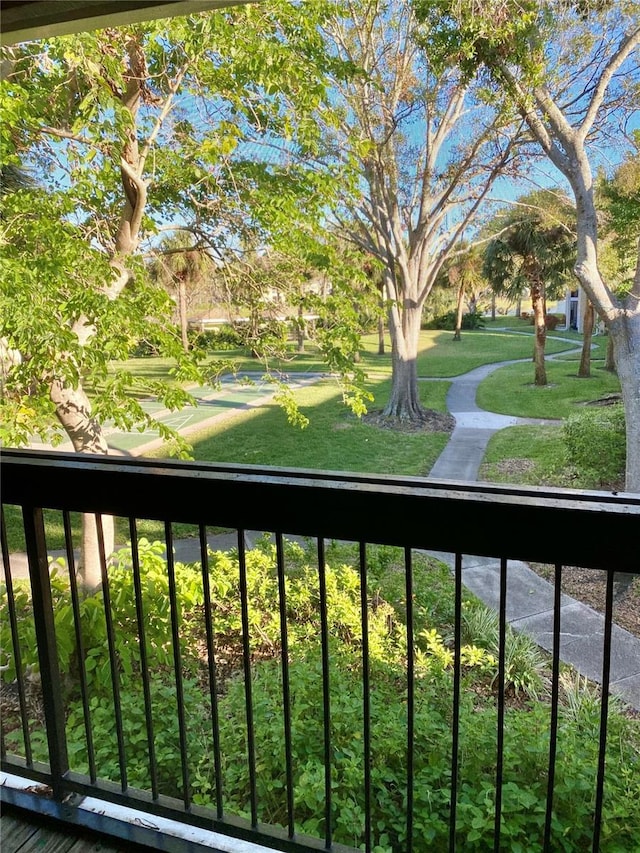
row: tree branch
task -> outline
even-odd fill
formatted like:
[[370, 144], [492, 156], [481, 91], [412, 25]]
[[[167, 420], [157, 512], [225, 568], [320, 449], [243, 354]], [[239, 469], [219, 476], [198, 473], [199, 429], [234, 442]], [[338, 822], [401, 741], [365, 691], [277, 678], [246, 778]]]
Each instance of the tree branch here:
[[607, 88], [612, 77], [631, 53], [640, 43], [640, 27], [638, 27], [625, 37], [603, 71], [595, 87], [591, 101], [584, 119], [578, 131], [578, 135], [581, 141], [585, 139], [594, 122], [598, 111], [601, 105]]

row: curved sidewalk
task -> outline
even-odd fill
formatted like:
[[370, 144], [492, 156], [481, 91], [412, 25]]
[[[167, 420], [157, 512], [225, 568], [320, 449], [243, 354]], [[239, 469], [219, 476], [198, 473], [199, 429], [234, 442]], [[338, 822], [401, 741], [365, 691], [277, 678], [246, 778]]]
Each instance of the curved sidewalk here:
[[460, 376], [450, 378], [451, 385], [446, 400], [448, 411], [455, 417], [456, 425], [448, 443], [431, 470], [430, 478], [476, 481], [489, 439], [498, 430], [515, 425], [530, 424], [559, 424], [560, 421], [516, 417], [492, 413], [481, 409], [476, 402], [476, 394], [479, 384], [488, 376], [499, 368], [524, 361], [519, 359], [480, 366]]
[[[482, 380], [496, 370], [516, 361], [506, 361], [477, 368], [461, 376], [450, 378], [452, 384], [447, 396], [447, 407], [456, 420], [456, 425], [448, 443], [430, 472], [429, 479], [476, 481], [488, 442], [494, 433], [506, 427], [523, 424], [560, 424], [556, 421], [505, 416], [480, 409], [476, 402], [476, 391]], [[554, 588], [522, 562], [509, 560], [508, 565], [506, 614], [512, 628], [526, 633], [550, 653], [553, 647]], [[560, 652], [561, 660], [574, 666], [581, 674], [598, 683], [602, 683], [603, 661], [604, 617], [583, 603], [563, 594], [561, 605], [561, 629]], [[610, 690], [633, 707], [640, 710], [640, 639], [614, 624], [612, 628], [612, 645]], [[488, 606], [498, 610], [500, 583], [500, 559], [464, 556], [462, 566], [462, 580], [465, 586]], [[430, 553], [453, 568], [455, 555], [436, 552]]]

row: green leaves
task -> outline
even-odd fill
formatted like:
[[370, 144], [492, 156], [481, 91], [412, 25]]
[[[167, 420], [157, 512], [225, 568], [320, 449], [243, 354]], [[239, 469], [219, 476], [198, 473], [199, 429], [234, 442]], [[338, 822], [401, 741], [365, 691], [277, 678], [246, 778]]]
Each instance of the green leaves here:
[[455, 64], [462, 72], [465, 79], [472, 79], [484, 65], [494, 71], [504, 62], [525, 67], [532, 75], [540, 71], [539, 56], [541, 45], [539, 25], [545, 14], [543, 7], [533, 0], [491, 0], [482, 4], [469, 0], [414, 0], [413, 5], [421, 27], [418, 37], [428, 50], [432, 62], [442, 70]]

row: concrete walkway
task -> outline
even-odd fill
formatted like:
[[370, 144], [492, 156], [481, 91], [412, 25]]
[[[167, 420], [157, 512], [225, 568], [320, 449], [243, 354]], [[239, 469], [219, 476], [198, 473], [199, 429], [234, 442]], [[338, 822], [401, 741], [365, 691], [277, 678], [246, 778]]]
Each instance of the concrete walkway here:
[[[452, 384], [447, 397], [447, 407], [457, 422], [450, 440], [431, 470], [429, 478], [476, 481], [489, 439], [498, 430], [518, 424], [553, 424], [559, 421], [511, 417], [484, 411], [476, 404], [476, 391], [481, 381], [492, 372], [514, 361], [509, 361], [480, 367], [461, 376], [450, 378]], [[553, 651], [553, 610], [554, 588], [521, 561], [508, 561], [506, 615], [513, 630], [527, 632], [544, 650]], [[586, 605], [563, 594], [561, 605], [561, 631], [560, 656], [563, 661], [572, 665], [583, 675], [598, 683], [602, 682], [604, 617]], [[612, 649], [610, 689], [636, 709], [640, 709], [640, 639], [614, 624], [612, 632]], [[463, 558], [462, 580], [466, 588], [475, 594], [488, 606], [497, 609], [499, 605], [500, 560], [470, 556]], [[432, 552], [436, 556], [453, 567], [454, 555]]]
[[498, 430], [515, 425], [528, 424], [558, 424], [562, 422], [542, 419], [522, 418], [493, 413], [480, 409], [476, 402], [476, 392], [479, 385], [484, 379], [499, 368], [524, 361], [520, 359], [479, 366], [465, 374], [448, 379], [452, 384], [446, 399], [448, 411], [455, 417], [456, 425], [447, 445], [429, 473], [431, 478], [476, 481], [489, 439]]

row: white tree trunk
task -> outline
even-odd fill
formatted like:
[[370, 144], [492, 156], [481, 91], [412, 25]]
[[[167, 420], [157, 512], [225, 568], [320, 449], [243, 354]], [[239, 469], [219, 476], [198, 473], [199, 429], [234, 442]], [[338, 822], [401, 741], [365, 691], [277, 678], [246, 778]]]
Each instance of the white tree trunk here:
[[571, 182], [576, 197], [578, 249], [575, 272], [587, 295], [607, 326], [613, 341], [615, 362], [625, 408], [626, 428], [626, 481], [625, 486], [628, 491], [640, 493], [640, 276], [640, 255], [636, 272], [634, 287], [623, 303], [617, 301], [606, 287], [600, 273], [597, 260], [598, 236], [597, 215], [594, 202], [590, 168], [584, 157], [577, 157], [572, 162]]
[[[108, 447], [101, 426], [91, 415], [91, 404], [81, 385], [73, 389], [56, 380], [51, 385], [50, 396], [56, 407], [56, 415], [70, 438], [76, 452], [94, 454], [108, 454]], [[91, 514], [82, 514], [82, 534], [81, 555], [78, 567], [78, 572], [85, 592], [90, 593], [99, 588], [102, 582], [102, 568], [96, 517]], [[105, 559], [113, 552], [115, 535], [114, 530], [114, 520], [112, 516], [101, 516]]]
[[625, 487], [627, 491], [640, 493], [640, 308], [632, 315], [630, 311], [609, 326], [609, 333], [612, 337], [617, 374], [620, 381], [626, 424], [626, 460]]

